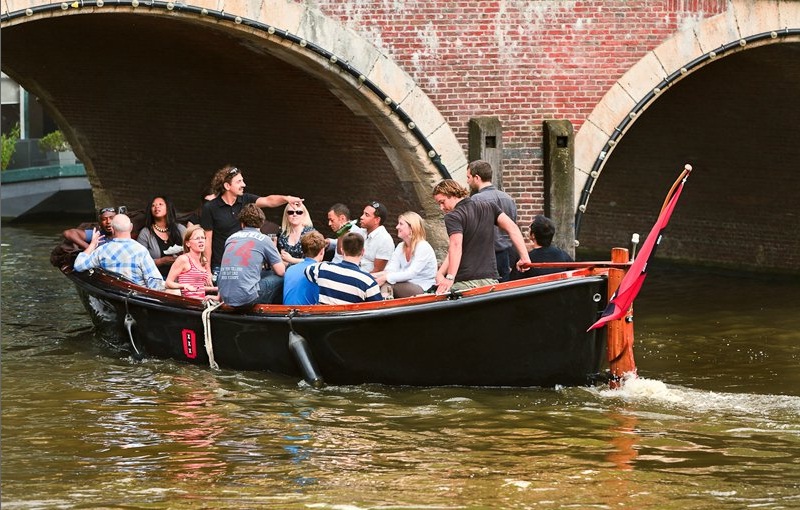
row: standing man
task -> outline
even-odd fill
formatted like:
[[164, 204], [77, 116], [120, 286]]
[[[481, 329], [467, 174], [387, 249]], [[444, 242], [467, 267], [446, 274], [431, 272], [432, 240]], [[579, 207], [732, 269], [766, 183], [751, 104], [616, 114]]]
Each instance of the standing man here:
[[131, 238], [132, 222], [126, 214], [116, 214], [111, 222], [114, 238], [98, 247], [101, 236], [98, 230], [94, 228], [90, 243], [83, 252], [79, 253], [74, 263], [74, 269], [79, 272], [94, 268], [100, 268], [123, 276], [137, 285], [158, 290], [165, 290], [164, 281], [155, 263], [146, 248]]
[[117, 215], [115, 208], [111, 207], [104, 207], [98, 213], [98, 217], [99, 229], [86, 229], [74, 228], [63, 231], [64, 238], [72, 242], [81, 248], [86, 249], [91, 241], [93, 236], [93, 232], [97, 232], [100, 237], [98, 246], [103, 244], [111, 240], [113, 236], [113, 232], [111, 228], [112, 219]]
[[[348, 207], [340, 202], [331, 206], [327, 214], [328, 226], [335, 234], [346, 224], [351, 222], [350, 217], [350, 211]], [[335, 263], [341, 262], [343, 258], [337, 246], [337, 239], [331, 238], [328, 241], [328, 250], [333, 253], [330, 257], [326, 254], [325, 258], [330, 260]], [[348, 230], [339, 236], [340, 237], [349, 232], [360, 233], [365, 239], [367, 235], [365, 230], [358, 226], [356, 221], [356, 224], [352, 225]]]
[[384, 270], [394, 251], [394, 240], [385, 228], [384, 224], [388, 215], [388, 210], [384, 205], [376, 201], [371, 201], [366, 205], [360, 218], [360, 226], [366, 230], [364, 245], [365, 251], [360, 263], [361, 269], [369, 273], [375, 273]]
[[[220, 297], [224, 303], [234, 307], [245, 307], [257, 304], [268, 304], [280, 301], [282, 294], [283, 276], [285, 272], [285, 266], [273, 241], [259, 230], [265, 219], [263, 211], [254, 203], [244, 205], [239, 216], [240, 230], [231, 234], [226, 241], [217, 283]], [[269, 265], [273, 271], [264, 271], [265, 264]]]
[[525, 271], [521, 265], [530, 261], [522, 235], [518, 227], [495, 203], [476, 201], [468, 196], [469, 191], [452, 179], [445, 179], [434, 187], [433, 196], [440, 208], [445, 213], [444, 220], [449, 239], [448, 251], [437, 273], [436, 281], [438, 294], [498, 283], [498, 276], [494, 251], [494, 226], [498, 226], [509, 234], [512, 243], [521, 257], [516, 267], [521, 271]]
[[359, 268], [359, 264], [364, 252], [364, 239], [357, 233], [346, 233], [340, 240], [344, 261], [339, 263], [324, 262], [308, 266], [305, 270], [305, 277], [311, 282], [319, 285], [319, 303], [324, 304], [347, 304], [368, 301], [379, 301], [383, 299], [380, 293], [380, 287], [373, 276]]
[[233, 233], [239, 231], [241, 227], [238, 217], [246, 204], [253, 203], [260, 208], [267, 207], [277, 207], [292, 202], [302, 202], [301, 198], [285, 195], [260, 196], [245, 192], [245, 184], [242, 173], [239, 169], [230, 165], [226, 165], [216, 173], [212, 179], [212, 191], [218, 196], [206, 202], [203, 206], [200, 223], [205, 231], [206, 239], [205, 255], [210, 260], [212, 275], [216, 276], [219, 270], [227, 238]]
[[303, 235], [300, 242], [305, 257], [302, 261], [287, 268], [284, 275], [283, 296], [283, 305], [310, 305], [319, 303], [319, 286], [306, 279], [304, 272], [305, 268], [311, 265], [322, 261], [327, 243], [322, 234], [314, 230]]
[[[489, 162], [482, 160], [477, 160], [470, 163], [467, 168], [467, 182], [472, 193], [472, 197], [474, 201], [494, 202], [515, 224], [517, 221], [517, 208], [513, 198], [506, 193], [497, 189], [492, 183], [493, 170]], [[500, 282], [509, 281], [511, 272], [511, 250], [513, 245], [508, 234], [495, 225], [494, 232], [494, 248], [498, 273]]]

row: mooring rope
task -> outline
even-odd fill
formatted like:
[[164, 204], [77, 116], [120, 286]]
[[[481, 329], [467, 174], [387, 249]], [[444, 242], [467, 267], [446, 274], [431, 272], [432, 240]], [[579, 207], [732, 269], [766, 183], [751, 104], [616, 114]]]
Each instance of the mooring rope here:
[[211, 325], [210, 316], [211, 312], [218, 308], [222, 303], [218, 301], [210, 300], [211, 299], [205, 301], [205, 308], [201, 315], [204, 329], [204, 340], [206, 351], [208, 355], [210, 368], [217, 370], [219, 370], [219, 367], [214, 358], [211, 331]]

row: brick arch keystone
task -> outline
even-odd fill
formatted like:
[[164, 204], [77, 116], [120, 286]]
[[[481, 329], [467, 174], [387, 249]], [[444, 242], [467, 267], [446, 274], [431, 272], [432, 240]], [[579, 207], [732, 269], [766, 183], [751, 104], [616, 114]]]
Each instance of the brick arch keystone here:
[[575, 140], [575, 182], [574, 195], [578, 204], [576, 214], [576, 237], [593, 188], [615, 146], [645, 110], [657, 100], [661, 92], [713, 61], [753, 47], [800, 41], [800, 2], [792, 0], [774, 0], [760, 1], [734, 0], [728, 3], [728, 11], [699, 22], [695, 25], [679, 32], [646, 55], [632, 67], [611, 87], [580, 128]]

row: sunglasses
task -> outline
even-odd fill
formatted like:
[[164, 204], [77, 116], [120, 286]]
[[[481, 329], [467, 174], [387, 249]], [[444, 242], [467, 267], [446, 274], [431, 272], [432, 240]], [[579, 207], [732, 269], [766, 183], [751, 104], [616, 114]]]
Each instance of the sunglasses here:
[[304, 211], [300, 210], [287, 210], [286, 213], [288, 215], [300, 215], [304, 214]]
[[233, 167], [228, 171], [228, 175], [234, 175], [238, 173], [239, 171], [240, 170], [236, 167]]
[[108, 207], [100, 209], [99, 214], [100, 215], [102, 215], [108, 213], [115, 213], [116, 215], [116, 209], [113, 207]]
[[379, 209], [381, 206], [382, 205], [378, 202], [372, 202], [368, 204], [371, 206], [375, 209]]

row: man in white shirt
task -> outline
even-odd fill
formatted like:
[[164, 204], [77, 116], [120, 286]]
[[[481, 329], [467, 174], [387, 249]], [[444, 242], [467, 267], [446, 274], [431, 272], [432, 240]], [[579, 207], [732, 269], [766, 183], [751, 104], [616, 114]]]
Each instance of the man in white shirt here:
[[365, 271], [371, 273], [383, 271], [394, 251], [394, 240], [384, 226], [388, 213], [387, 207], [376, 201], [371, 201], [366, 205], [360, 218], [360, 226], [366, 230], [365, 252], [360, 262], [360, 268]]

